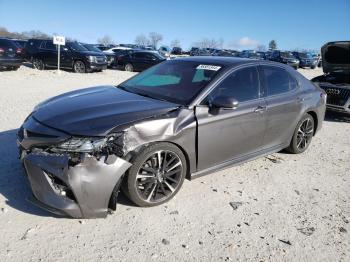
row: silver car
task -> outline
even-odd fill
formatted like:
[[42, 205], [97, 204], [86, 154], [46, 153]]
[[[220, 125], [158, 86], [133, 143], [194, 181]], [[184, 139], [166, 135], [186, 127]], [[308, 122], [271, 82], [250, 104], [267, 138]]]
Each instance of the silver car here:
[[325, 112], [326, 95], [320, 88], [313, 84], [289, 66], [274, 62], [235, 58], [211, 57], [190, 57], [166, 61], [151, 68], [116, 86], [103, 86], [78, 90], [52, 98], [38, 105], [27, 118], [18, 132], [18, 143], [26, 172], [34, 195], [33, 202], [50, 211], [75, 217], [105, 217], [110, 209], [115, 210], [120, 187], [137, 206], [155, 206], [170, 200], [179, 190], [185, 178], [191, 179], [268, 154], [285, 149], [292, 153], [302, 153], [308, 148], [314, 135], [321, 128]]

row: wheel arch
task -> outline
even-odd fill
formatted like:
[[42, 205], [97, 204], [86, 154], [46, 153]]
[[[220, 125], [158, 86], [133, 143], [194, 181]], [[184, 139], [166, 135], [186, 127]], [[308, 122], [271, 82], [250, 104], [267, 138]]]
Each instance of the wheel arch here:
[[314, 130], [314, 134], [312, 135], [315, 135], [318, 128], [318, 117], [316, 112], [311, 110], [305, 113], [307, 113], [307, 114], [311, 115], [314, 121], [314, 126], [315, 124]]

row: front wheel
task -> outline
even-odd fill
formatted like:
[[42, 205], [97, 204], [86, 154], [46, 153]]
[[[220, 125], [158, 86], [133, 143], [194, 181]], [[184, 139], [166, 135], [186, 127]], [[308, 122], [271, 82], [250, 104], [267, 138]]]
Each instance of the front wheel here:
[[133, 72], [134, 70], [133, 65], [129, 63], [127, 63], [124, 68], [126, 70], [124, 71]]
[[140, 151], [134, 160], [132, 167], [128, 170], [127, 180], [124, 185], [124, 191], [126, 194], [136, 205], [144, 207], [154, 206], [162, 204], [174, 197], [181, 187], [185, 178], [187, 170], [186, 158], [180, 149], [171, 143], [156, 143]]
[[74, 72], [79, 73], [85, 73], [86, 71], [86, 67], [83, 61], [77, 60], [79, 61], [75, 61], [73, 66]]
[[303, 152], [307, 149], [310, 144], [315, 131], [314, 129], [315, 125], [313, 117], [309, 114], [305, 114], [302, 118], [298, 123], [293, 135], [290, 145], [286, 150], [294, 154], [298, 154]]

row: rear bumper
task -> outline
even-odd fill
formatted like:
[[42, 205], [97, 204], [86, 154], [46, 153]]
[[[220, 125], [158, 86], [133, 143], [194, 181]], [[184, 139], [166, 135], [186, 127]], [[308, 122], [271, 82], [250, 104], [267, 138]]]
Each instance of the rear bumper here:
[[111, 156], [98, 160], [94, 157], [89, 155], [85, 155], [80, 163], [73, 166], [69, 163], [69, 156], [65, 154], [31, 153], [22, 158], [34, 197], [31, 201], [42, 208], [59, 215], [67, 215], [76, 218], [94, 218], [105, 217], [107, 214], [109, 202], [115, 186], [121, 178], [125, 172], [131, 165], [129, 162], [115, 156]]
[[9, 59], [1, 59], [0, 57], [0, 67], [6, 67], [10, 66], [14, 67], [18, 67], [22, 64], [23, 60], [19, 58]]
[[344, 106], [331, 105], [333, 104], [327, 104], [327, 110], [329, 110], [339, 112], [350, 114], [350, 98]]

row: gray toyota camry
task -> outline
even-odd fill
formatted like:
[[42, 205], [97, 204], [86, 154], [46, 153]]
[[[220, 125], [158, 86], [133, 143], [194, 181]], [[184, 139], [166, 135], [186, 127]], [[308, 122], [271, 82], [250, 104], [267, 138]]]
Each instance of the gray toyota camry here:
[[102, 86], [83, 89], [56, 96], [37, 105], [18, 131], [18, 144], [22, 161], [33, 192], [32, 202], [52, 212], [78, 218], [90, 218], [105, 217], [109, 210], [115, 210], [120, 188], [137, 206], [155, 206], [170, 200], [180, 190], [185, 178], [191, 179], [268, 154], [285, 149], [292, 153], [302, 153], [308, 148], [314, 135], [321, 127], [325, 111], [326, 94], [291, 67], [274, 62], [235, 58], [191, 57], [166, 61], [151, 68], [116, 86]]

